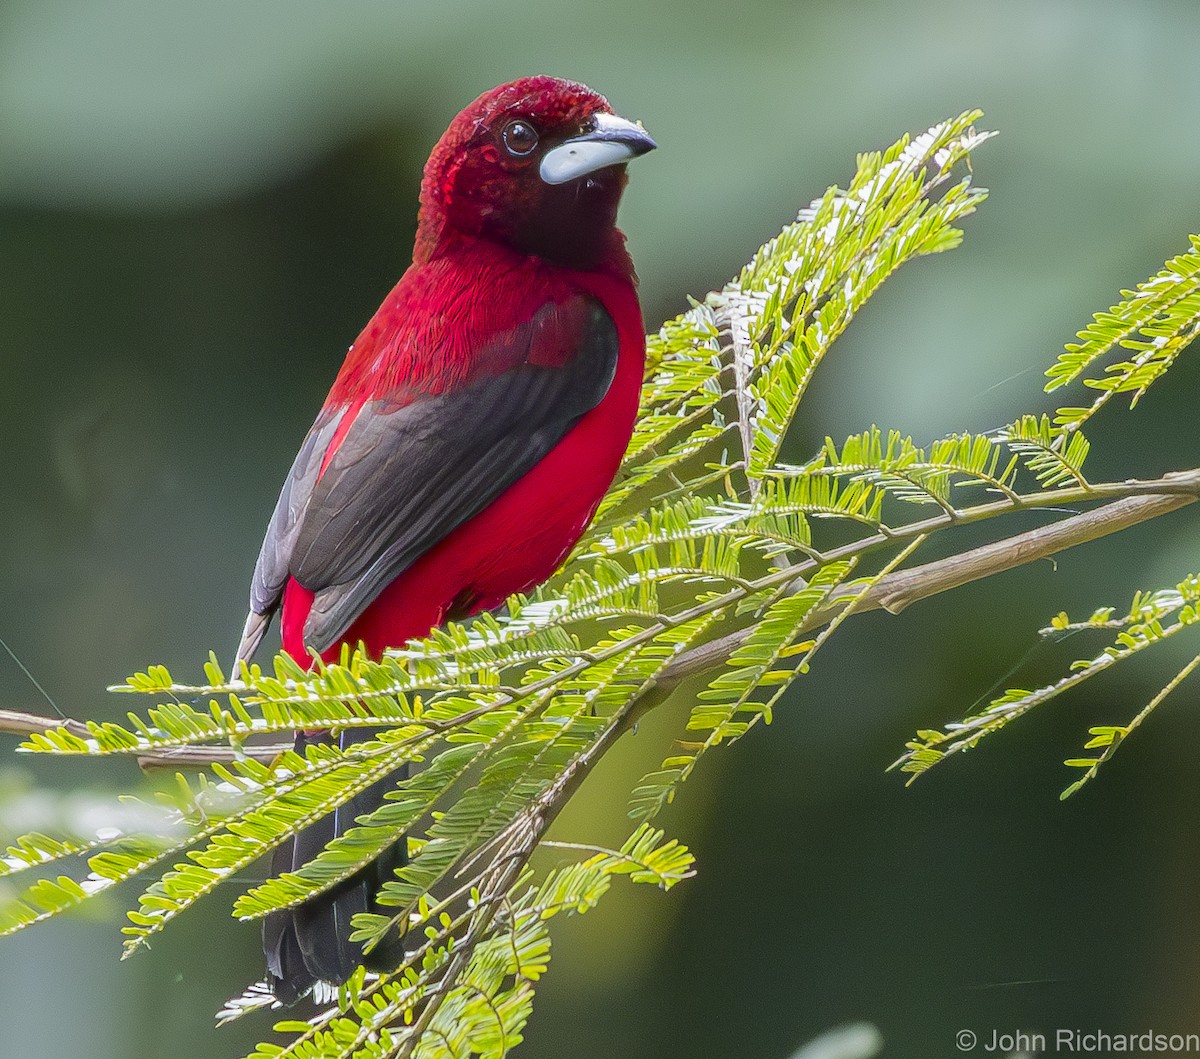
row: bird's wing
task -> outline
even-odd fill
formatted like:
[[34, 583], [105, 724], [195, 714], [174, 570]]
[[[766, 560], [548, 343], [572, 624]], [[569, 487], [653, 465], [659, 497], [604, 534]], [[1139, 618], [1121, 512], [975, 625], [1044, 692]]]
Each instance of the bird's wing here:
[[[348, 428], [341, 429], [341, 415], [326, 413], [314, 424], [283, 488], [264, 541], [252, 583], [251, 612], [237, 658], [248, 658], [260, 641], [289, 576], [316, 594], [305, 627], [305, 645], [324, 652], [387, 585], [448, 533], [478, 513], [541, 460], [585, 413], [600, 402], [612, 382], [618, 354], [618, 335], [612, 318], [596, 299], [580, 296], [547, 306], [531, 319], [488, 344], [488, 358], [512, 367], [434, 396], [425, 396], [404, 405], [384, 399], [361, 405]], [[327, 454], [337, 434], [343, 435], [331, 456]]]

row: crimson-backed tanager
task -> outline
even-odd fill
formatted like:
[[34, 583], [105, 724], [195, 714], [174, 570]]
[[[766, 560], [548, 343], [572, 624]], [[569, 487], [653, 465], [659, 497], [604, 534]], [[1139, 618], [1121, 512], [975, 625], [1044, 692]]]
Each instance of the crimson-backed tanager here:
[[[581, 84], [538, 75], [503, 85], [480, 96], [453, 120], [425, 165], [413, 262], [351, 347], [283, 486], [253, 575], [250, 612], [236, 658], [248, 659], [280, 608], [283, 649], [296, 658], [336, 658], [343, 643], [363, 644], [372, 657], [428, 633], [441, 622], [489, 609], [551, 576], [580, 537], [616, 473], [634, 425], [644, 364], [644, 330], [632, 263], [615, 221], [629, 160], [656, 146], [641, 126], [616, 116], [604, 98]], [[375, 891], [403, 861], [402, 841], [369, 867], [295, 908], [272, 913], [263, 927], [269, 986], [278, 1000], [290, 1003], [322, 983], [341, 983], [365, 959], [361, 947], [349, 940], [354, 913], [376, 910]], [[366, 790], [276, 850], [274, 872], [294, 870], [379, 804], [394, 778]], [[393, 970], [404, 958], [399, 934], [365, 956], [370, 969]], [[326, 732], [297, 732], [297, 749], [336, 737]], [[337, 736], [342, 746], [375, 734], [360, 727]]]

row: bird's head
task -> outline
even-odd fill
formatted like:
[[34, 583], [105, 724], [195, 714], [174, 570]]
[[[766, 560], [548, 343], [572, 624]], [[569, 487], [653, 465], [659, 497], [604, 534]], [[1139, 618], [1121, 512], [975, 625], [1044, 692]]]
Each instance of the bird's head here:
[[620, 238], [614, 226], [618, 205], [626, 180], [626, 162], [656, 147], [642, 126], [615, 115], [605, 98], [581, 84], [544, 75], [517, 80], [486, 92], [463, 110], [453, 121], [432, 152], [423, 177], [418, 253], [431, 254], [447, 229], [469, 236], [483, 236], [561, 264], [584, 268], [594, 266]]

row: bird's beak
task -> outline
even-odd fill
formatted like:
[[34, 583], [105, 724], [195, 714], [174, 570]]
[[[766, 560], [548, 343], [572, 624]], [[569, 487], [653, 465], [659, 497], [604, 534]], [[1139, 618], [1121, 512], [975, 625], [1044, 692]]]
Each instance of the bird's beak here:
[[553, 185], [565, 183], [607, 167], [624, 163], [655, 148], [655, 142], [639, 124], [608, 113], [597, 113], [592, 117], [589, 130], [554, 147], [543, 156], [539, 169], [540, 178], [546, 183]]

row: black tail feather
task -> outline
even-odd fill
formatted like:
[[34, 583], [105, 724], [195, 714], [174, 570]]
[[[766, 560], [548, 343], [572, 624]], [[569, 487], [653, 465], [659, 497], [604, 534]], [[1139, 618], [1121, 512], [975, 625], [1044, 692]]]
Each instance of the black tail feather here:
[[[397, 932], [364, 956], [361, 945], [350, 941], [352, 917], [359, 912], [389, 912], [376, 904], [375, 897], [382, 883], [393, 878], [393, 872], [407, 861], [403, 838], [372, 863], [321, 894], [297, 907], [269, 914], [263, 922], [263, 946], [267, 964], [268, 985], [280, 1003], [291, 1004], [310, 992], [318, 982], [341, 984], [362, 964], [369, 970], [383, 972], [395, 970], [404, 959], [403, 940]], [[277, 849], [272, 862], [272, 874], [295, 870], [316, 856], [330, 840], [345, 833], [358, 818], [384, 805], [384, 796], [406, 774], [406, 767], [368, 787], [331, 814], [311, 825]], [[355, 729], [342, 733], [341, 748], [374, 737], [375, 729]], [[331, 739], [328, 733], [310, 735], [298, 731], [295, 748], [301, 753], [315, 741]]]

